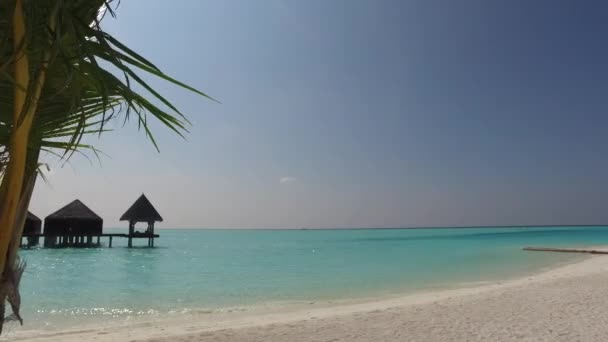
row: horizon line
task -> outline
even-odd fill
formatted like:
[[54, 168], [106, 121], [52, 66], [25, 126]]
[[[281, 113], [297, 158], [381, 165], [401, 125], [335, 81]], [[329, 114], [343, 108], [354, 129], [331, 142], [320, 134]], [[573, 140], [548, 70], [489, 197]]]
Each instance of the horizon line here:
[[[399, 230], [410, 229], [414, 230], [419, 229], [461, 229], [498, 228], [529, 228], [572, 227], [608, 227], [608, 224], [559, 224], [555, 225], [500, 225], [486, 226], [482, 225], [468, 226], [437, 226], [387, 227], [346, 227], [342, 228], [338, 227], [313, 227], [291, 228], [242, 228], [226, 227], [220, 228], [198, 227], [178, 227], [174, 228], [168, 227], [158, 227], [155, 229], [180, 230]], [[105, 227], [108, 229], [122, 229], [125, 227]]]

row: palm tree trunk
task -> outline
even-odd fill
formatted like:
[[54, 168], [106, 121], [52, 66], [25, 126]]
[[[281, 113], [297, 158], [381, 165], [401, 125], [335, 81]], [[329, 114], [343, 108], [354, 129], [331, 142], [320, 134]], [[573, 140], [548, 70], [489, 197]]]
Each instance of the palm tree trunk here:
[[28, 158], [26, 167], [24, 183], [21, 193], [15, 224], [13, 228], [12, 238], [9, 244], [4, 272], [5, 272], [13, 265], [17, 258], [17, 253], [21, 244], [21, 238], [27, 216], [29, 206], [35, 185], [38, 173], [38, 167], [39, 150], [37, 150], [28, 152]]
[[15, 83], [14, 90], [13, 129], [9, 143], [9, 161], [3, 179], [4, 187], [0, 201], [0, 269], [4, 270], [8, 247], [11, 240], [24, 178], [25, 164], [27, 152], [27, 141], [32, 120], [26, 116], [22, 118], [26, 102], [26, 93], [29, 83], [29, 66], [25, 43], [25, 21], [21, 0], [16, 0], [13, 18], [13, 32], [14, 48], [18, 57], [15, 62], [14, 73]]
[[[0, 269], [5, 270], [9, 245], [13, 239], [14, 228], [18, 217], [18, 211], [25, 179], [28, 145], [29, 137], [39, 98], [46, 75], [46, 65], [43, 66], [32, 84], [30, 80], [30, 72], [27, 52], [25, 19], [21, 0], [16, 0], [13, 18], [13, 37], [15, 54], [17, 57], [15, 61], [14, 74], [15, 83], [14, 90], [13, 125], [8, 148], [9, 154], [9, 161], [2, 182], [3, 187], [0, 200]], [[45, 58], [43, 63], [47, 62], [49, 58]]]
[[30, 153], [24, 186], [22, 190], [15, 223], [12, 228], [13, 232], [6, 256], [5, 267], [1, 273], [0, 286], [0, 334], [7, 319], [5, 316], [7, 302], [11, 305], [12, 314], [9, 319], [18, 320], [22, 325], [23, 323], [20, 313], [21, 302], [20, 285], [21, 278], [25, 267], [25, 263], [21, 262], [18, 257], [22, 234], [28, 211], [29, 203], [31, 199], [37, 177], [37, 163], [39, 152]]

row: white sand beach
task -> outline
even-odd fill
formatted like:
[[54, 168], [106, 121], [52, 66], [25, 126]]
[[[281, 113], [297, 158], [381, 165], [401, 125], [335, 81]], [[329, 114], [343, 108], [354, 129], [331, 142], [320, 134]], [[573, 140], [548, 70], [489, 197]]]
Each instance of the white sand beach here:
[[265, 341], [471, 341], [606, 341], [608, 334], [608, 256], [592, 256], [580, 262], [563, 266], [524, 278], [475, 287], [426, 293], [360, 303], [333, 305], [309, 305], [286, 311], [247, 313], [190, 316], [186, 319], [157, 321], [120, 326], [47, 333], [36, 336], [15, 333], [9, 340], [23, 340], [40, 342], [125, 341], [187, 342], [204, 341]]

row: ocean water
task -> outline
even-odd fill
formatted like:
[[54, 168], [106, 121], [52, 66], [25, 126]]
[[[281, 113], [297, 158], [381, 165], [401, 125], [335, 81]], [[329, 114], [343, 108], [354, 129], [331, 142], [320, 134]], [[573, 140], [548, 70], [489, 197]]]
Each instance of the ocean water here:
[[[236, 309], [244, 310], [265, 303], [287, 303], [297, 301], [317, 301], [380, 296], [452, 287], [470, 283], [512, 278], [563, 262], [575, 260], [582, 256], [559, 253], [523, 252], [522, 247], [531, 245], [548, 246], [575, 246], [608, 244], [608, 228], [594, 227], [548, 227], [538, 228], [396, 229], [330, 230], [161, 230], [156, 248], [125, 248], [127, 239], [114, 239], [114, 248], [66, 249], [40, 249], [23, 250], [21, 254], [28, 264], [22, 283], [23, 313], [27, 323], [22, 329], [56, 329], [73, 327], [88, 321], [109, 323], [135, 317], [174, 315], [196, 312], [210, 313]], [[135, 243], [145, 245], [143, 240]]]

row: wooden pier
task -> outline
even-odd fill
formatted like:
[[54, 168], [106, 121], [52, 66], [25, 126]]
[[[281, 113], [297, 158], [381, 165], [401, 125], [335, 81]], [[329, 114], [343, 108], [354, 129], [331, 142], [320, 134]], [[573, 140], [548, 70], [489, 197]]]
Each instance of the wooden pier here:
[[[148, 247], [153, 247], [153, 239], [159, 238], [159, 234], [124, 234], [117, 233], [113, 234], [80, 235], [53, 236], [49, 236], [42, 234], [23, 234], [21, 247], [32, 247], [36, 245], [39, 238], [45, 238], [44, 246], [54, 248], [81, 247], [101, 247], [101, 238], [107, 238], [107, 246], [112, 249], [113, 239], [116, 238], [125, 238], [129, 239], [128, 243], [128, 247], [132, 247], [132, 239], [148, 239]], [[26, 239], [26, 243], [23, 243], [23, 239]], [[31, 243], [36, 240], [35, 244]]]
[[[51, 248], [82, 247], [101, 247], [101, 238], [107, 238], [107, 247], [112, 248], [114, 238], [128, 238], [127, 244], [129, 248], [133, 247], [133, 239], [147, 239], [147, 247], [154, 247], [154, 239], [160, 236], [154, 232], [156, 222], [163, 222], [162, 218], [143, 193], [121, 217], [119, 221], [129, 221], [129, 230], [127, 234], [121, 233], [103, 233], [103, 219], [83, 203], [77, 199], [46, 217], [44, 221], [44, 232], [41, 232], [41, 220], [29, 212], [24, 227], [21, 242], [21, 247], [33, 247], [38, 245], [40, 237], [44, 238], [44, 247]], [[145, 231], [136, 231], [136, 223], [144, 223], [148, 226]]]
[[607, 250], [585, 249], [563, 248], [559, 248], [537, 247], [524, 247], [523, 250], [526, 251], [535, 251], [552, 252], [575, 253], [600, 254], [608, 254]]

